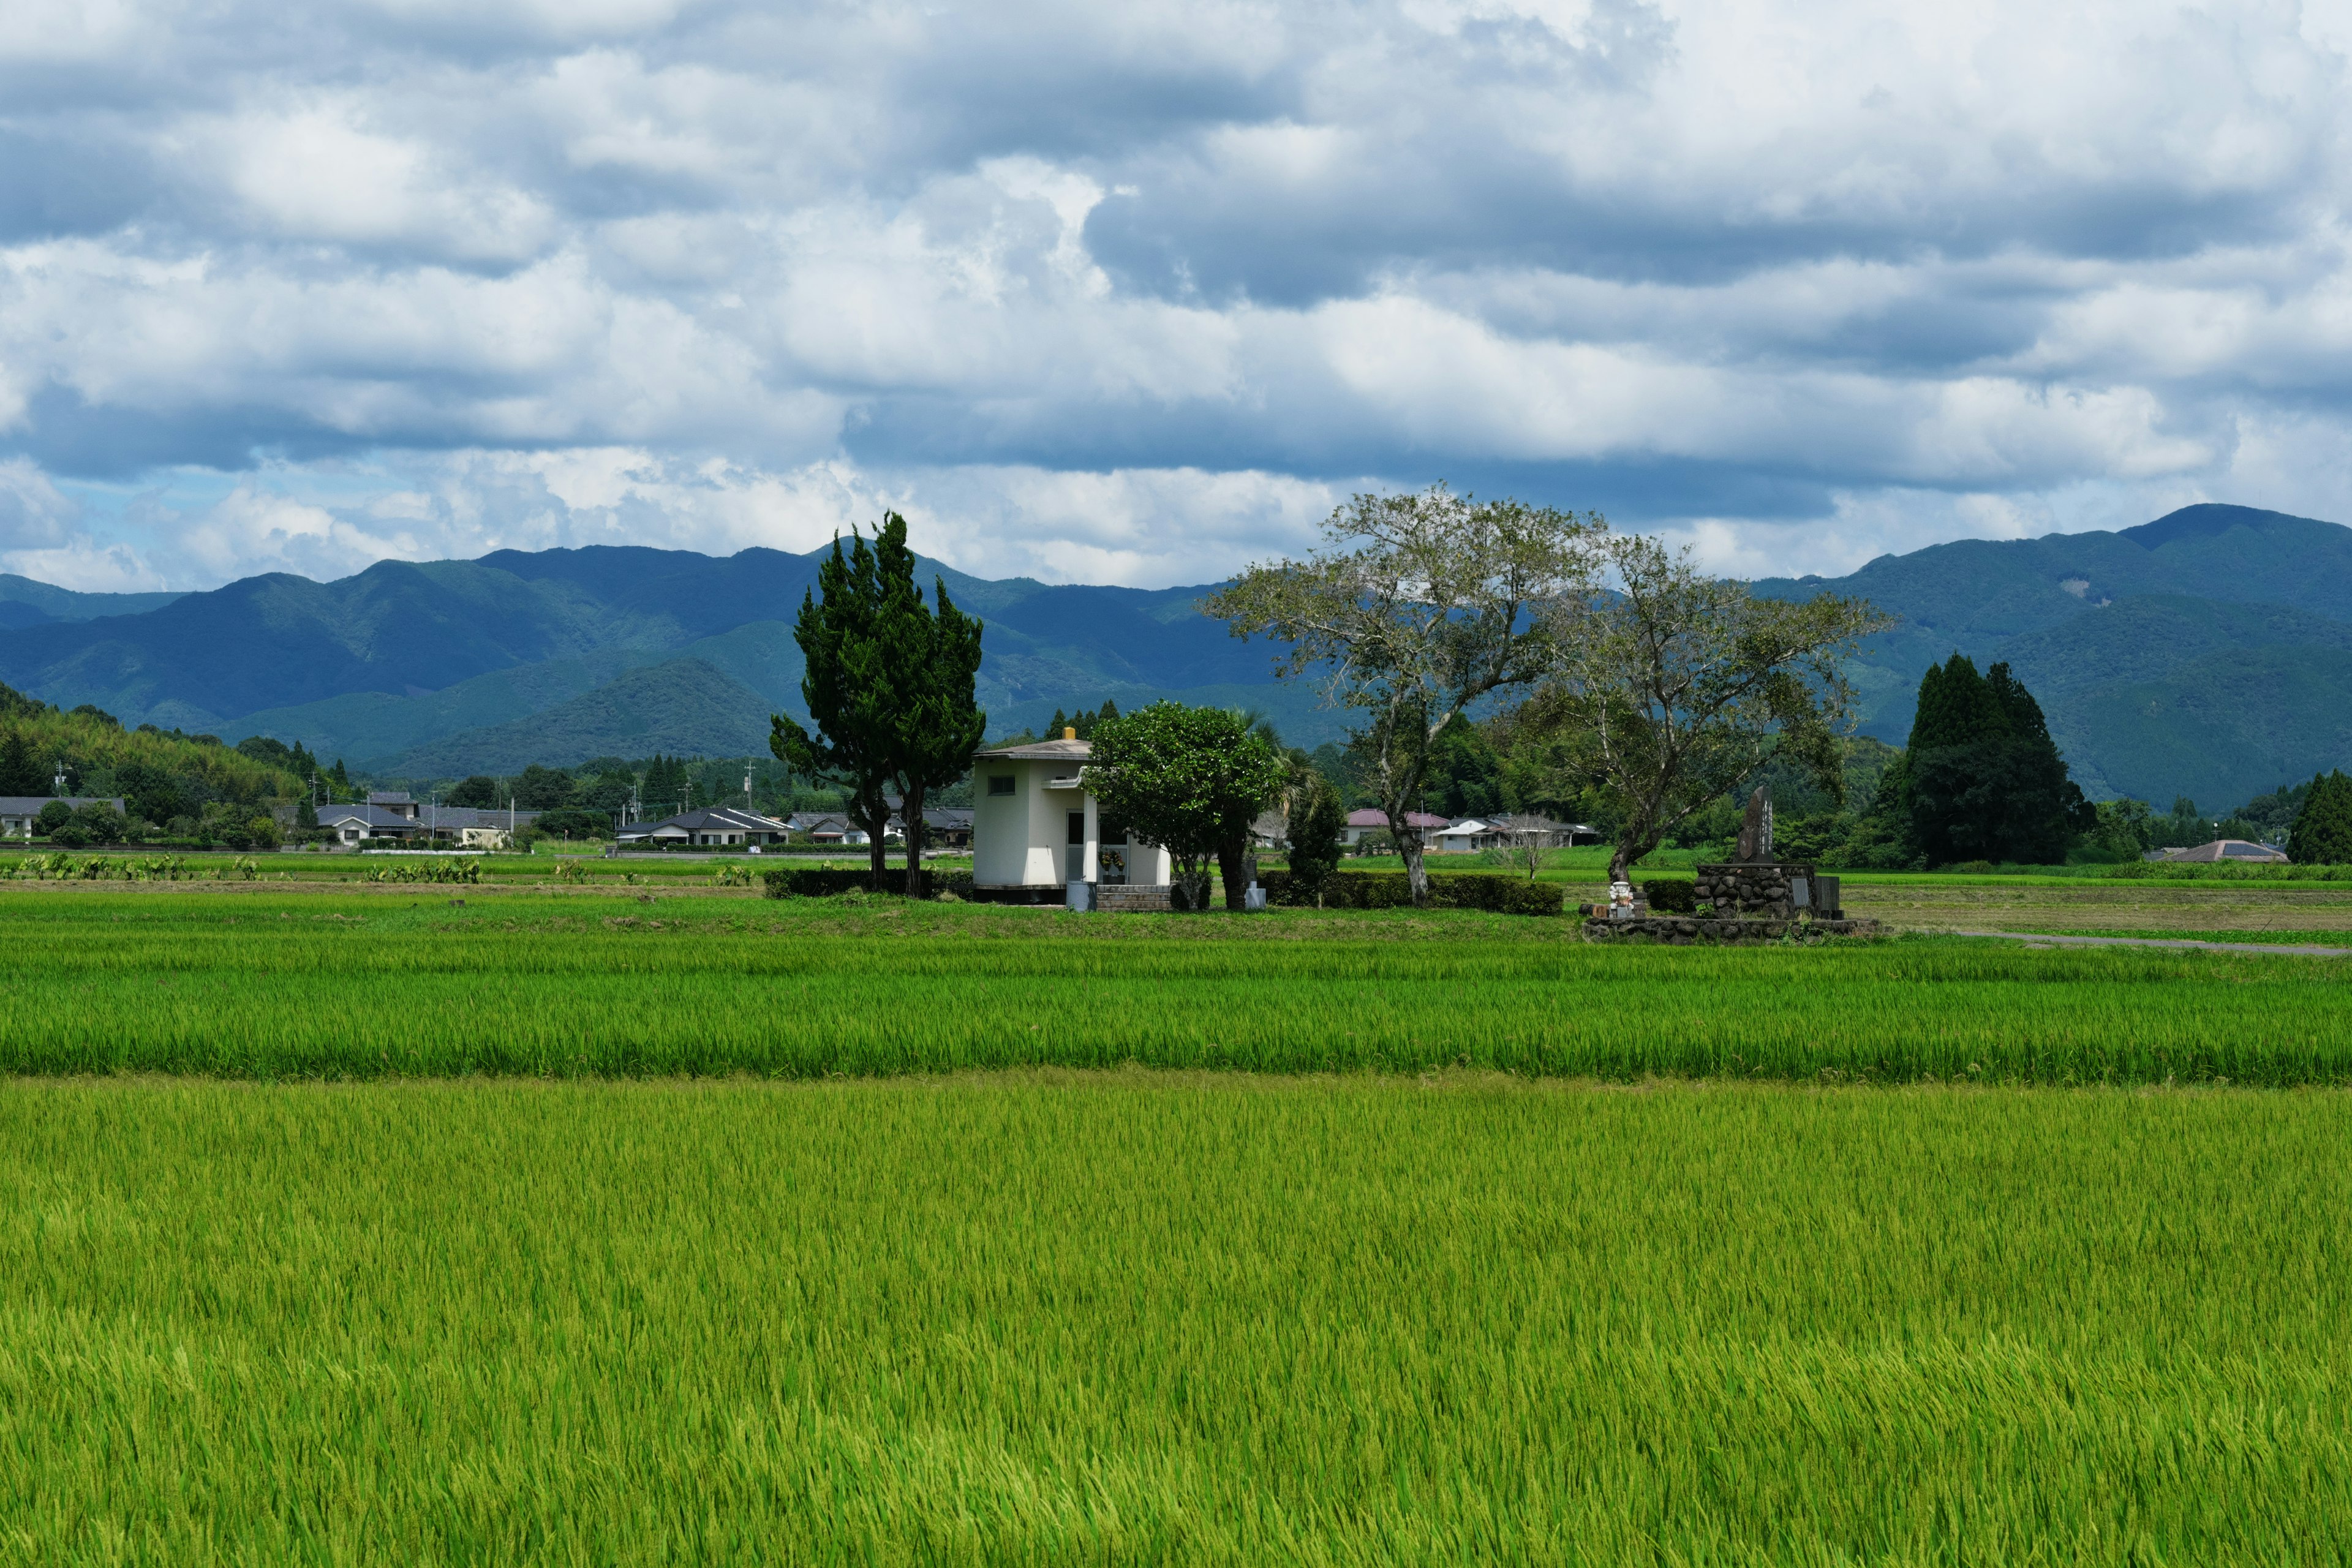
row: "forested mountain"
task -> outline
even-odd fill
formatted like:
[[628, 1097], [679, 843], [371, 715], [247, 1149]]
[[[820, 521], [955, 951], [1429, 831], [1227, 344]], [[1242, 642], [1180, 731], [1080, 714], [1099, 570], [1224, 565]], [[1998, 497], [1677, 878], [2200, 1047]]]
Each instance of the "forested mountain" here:
[[[173, 598], [142, 614], [0, 629], [0, 679], [65, 707], [91, 702], [123, 720], [203, 731], [269, 734], [384, 773], [492, 768], [518, 744], [558, 764], [611, 750], [611, 737], [657, 733], [663, 750], [738, 754], [747, 746], [747, 713], [760, 711], [754, 748], [764, 743], [766, 711], [800, 712], [801, 657], [789, 630], [818, 559], [757, 548], [726, 558], [630, 546], [497, 552], [474, 562], [384, 563], [332, 584], [274, 574]], [[926, 560], [918, 579], [943, 578], [956, 601], [987, 621], [980, 696], [998, 729], [1042, 722], [1055, 707], [1108, 696], [1129, 707], [1160, 695], [1260, 707], [1308, 743], [1339, 733], [1339, 716], [1317, 710], [1311, 693], [1271, 685], [1267, 647], [1243, 644], [1193, 608], [1202, 589], [1142, 590], [975, 579]], [[656, 686], [677, 700], [655, 725], [643, 704]]]
[[2126, 794], [2163, 805], [2180, 794], [2223, 808], [2352, 759], [2352, 528], [2257, 509], [2203, 503], [2135, 528], [2005, 542], [1965, 541], [1875, 560], [1844, 579], [1767, 580], [1758, 590], [1793, 597], [1824, 590], [1860, 595], [1903, 617], [1859, 662], [1864, 731], [1899, 745], [1910, 729], [1915, 695], [1926, 668], [1957, 650], [1986, 666], [2005, 661], [2045, 701], [2050, 730], [2085, 790], [2097, 798]]
[[[227, 735], [268, 734], [386, 777], [441, 775], [650, 751], [730, 756], [764, 750], [767, 712], [801, 713], [801, 658], [789, 631], [818, 558], [755, 548], [727, 558], [630, 546], [499, 552], [472, 562], [386, 563], [331, 584], [274, 574], [191, 595], [85, 595], [0, 576], [0, 681], [66, 708], [91, 702], [124, 721]], [[1866, 596], [1903, 619], [1860, 660], [1864, 732], [1901, 744], [1922, 673], [1955, 651], [2010, 666], [2044, 701], [2051, 731], [2086, 791], [2168, 803], [2179, 794], [2221, 809], [2330, 766], [2352, 766], [2352, 528], [2252, 509], [2200, 504], [2129, 530], [2008, 542], [1966, 541], [1874, 561], [1848, 577], [1767, 580], [1759, 591], [1792, 597], [1828, 589]], [[982, 580], [923, 562], [918, 581], [941, 576], [958, 603], [987, 622], [979, 693], [996, 735], [1044, 724], [1055, 708], [1137, 705], [1163, 695], [1265, 710], [1293, 742], [1310, 747], [1340, 735], [1347, 716], [1318, 708], [1311, 690], [1271, 679], [1269, 647], [1240, 641], [1196, 611], [1203, 587], [1148, 590]]]

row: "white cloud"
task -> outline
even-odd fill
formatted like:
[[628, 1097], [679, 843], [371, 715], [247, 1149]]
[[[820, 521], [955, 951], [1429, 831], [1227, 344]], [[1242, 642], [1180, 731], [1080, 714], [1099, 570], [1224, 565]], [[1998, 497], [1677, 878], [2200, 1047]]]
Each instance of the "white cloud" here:
[[[2339, 511], [2352, 314], [2345, 5], [1888, 6], [1852, 0], [1391, 0], [1335, 11], [1235, 0], [1014, 0], [985, 10], [707, 0], [368, 0], [290, 11], [248, 0], [23, 0], [0, 26], [0, 471], [71, 504], [10, 502], [10, 558], [197, 584], [258, 569], [336, 572], [374, 557], [623, 537], [712, 549], [805, 548], [895, 505], [961, 569], [1161, 583], [1288, 547], [1348, 489], [1438, 479], [1607, 510], [1746, 571], [1785, 559], [1832, 565], [1938, 537], [2128, 521], [2127, 509], [2211, 496]], [[90, 479], [177, 497], [152, 512], [71, 500]]]

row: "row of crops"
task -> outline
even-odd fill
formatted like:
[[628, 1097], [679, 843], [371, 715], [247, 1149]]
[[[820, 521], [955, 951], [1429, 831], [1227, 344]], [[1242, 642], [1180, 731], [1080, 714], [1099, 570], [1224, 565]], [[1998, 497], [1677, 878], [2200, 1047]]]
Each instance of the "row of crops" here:
[[1602, 949], [1567, 940], [1509, 940], [1501, 917], [1430, 917], [1382, 926], [1162, 916], [1157, 928], [1025, 910], [942, 910], [931, 925], [908, 927], [891, 900], [846, 914], [815, 900], [798, 916], [770, 903], [504, 895], [461, 909], [261, 890], [233, 900], [89, 896], [0, 903], [13, 971], [0, 992], [0, 1072], [155, 1071], [258, 1076], [887, 1074], [1034, 1066], [1416, 1071], [1452, 1064], [1534, 1075], [2036, 1082], [2332, 1084], [2352, 1082], [2352, 967], [2325, 960], [2125, 950], [2023, 951], [2011, 944], [1915, 939], [1825, 951]]

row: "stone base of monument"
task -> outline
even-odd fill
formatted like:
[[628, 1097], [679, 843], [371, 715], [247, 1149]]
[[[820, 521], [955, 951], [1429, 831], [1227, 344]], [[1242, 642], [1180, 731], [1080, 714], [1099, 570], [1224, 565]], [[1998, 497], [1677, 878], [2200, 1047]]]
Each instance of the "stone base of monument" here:
[[1635, 942], [1675, 945], [1779, 942], [1789, 940], [1810, 944], [1833, 937], [1870, 938], [1881, 934], [1881, 923], [1874, 920], [1657, 916], [1631, 920], [1587, 919], [1581, 931], [1586, 942]]
[[1839, 879], [1818, 876], [1811, 864], [1778, 861], [1702, 864], [1696, 868], [1696, 898], [1699, 902], [1712, 905], [1719, 916], [1758, 916], [1788, 920], [1804, 914], [1831, 919], [1841, 917]]

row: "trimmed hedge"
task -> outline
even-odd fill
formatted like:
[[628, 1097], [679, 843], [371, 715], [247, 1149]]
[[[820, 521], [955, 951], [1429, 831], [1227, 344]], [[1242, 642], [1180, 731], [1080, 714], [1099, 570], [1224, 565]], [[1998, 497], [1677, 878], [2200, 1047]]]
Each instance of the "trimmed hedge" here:
[[[1477, 910], [1537, 916], [1561, 914], [1567, 891], [1561, 885], [1532, 882], [1524, 878], [1502, 874], [1446, 873], [1430, 876], [1431, 907]], [[1412, 906], [1409, 878], [1403, 872], [1341, 872], [1325, 879], [1322, 904], [1326, 909], [1382, 909]], [[1291, 895], [1289, 872], [1276, 869], [1260, 874], [1270, 903], [1311, 904], [1309, 897]]]
[[[869, 869], [828, 868], [782, 868], [763, 871], [764, 897], [822, 897], [871, 889], [871, 877]], [[932, 895], [950, 891], [965, 900], [971, 896], [973, 874], [966, 870], [926, 870], [926, 882]], [[904, 868], [894, 866], [886, 870], [884, 889], [885, 893], [904, 894]]]
[[1656, 879], [1644, 882], [1642, 886], [1643, 894], [1650, 908], [1656, 912], [1689, 915], [1696, 913], [1697, 904], [1695, 880], [1676, 879]]

